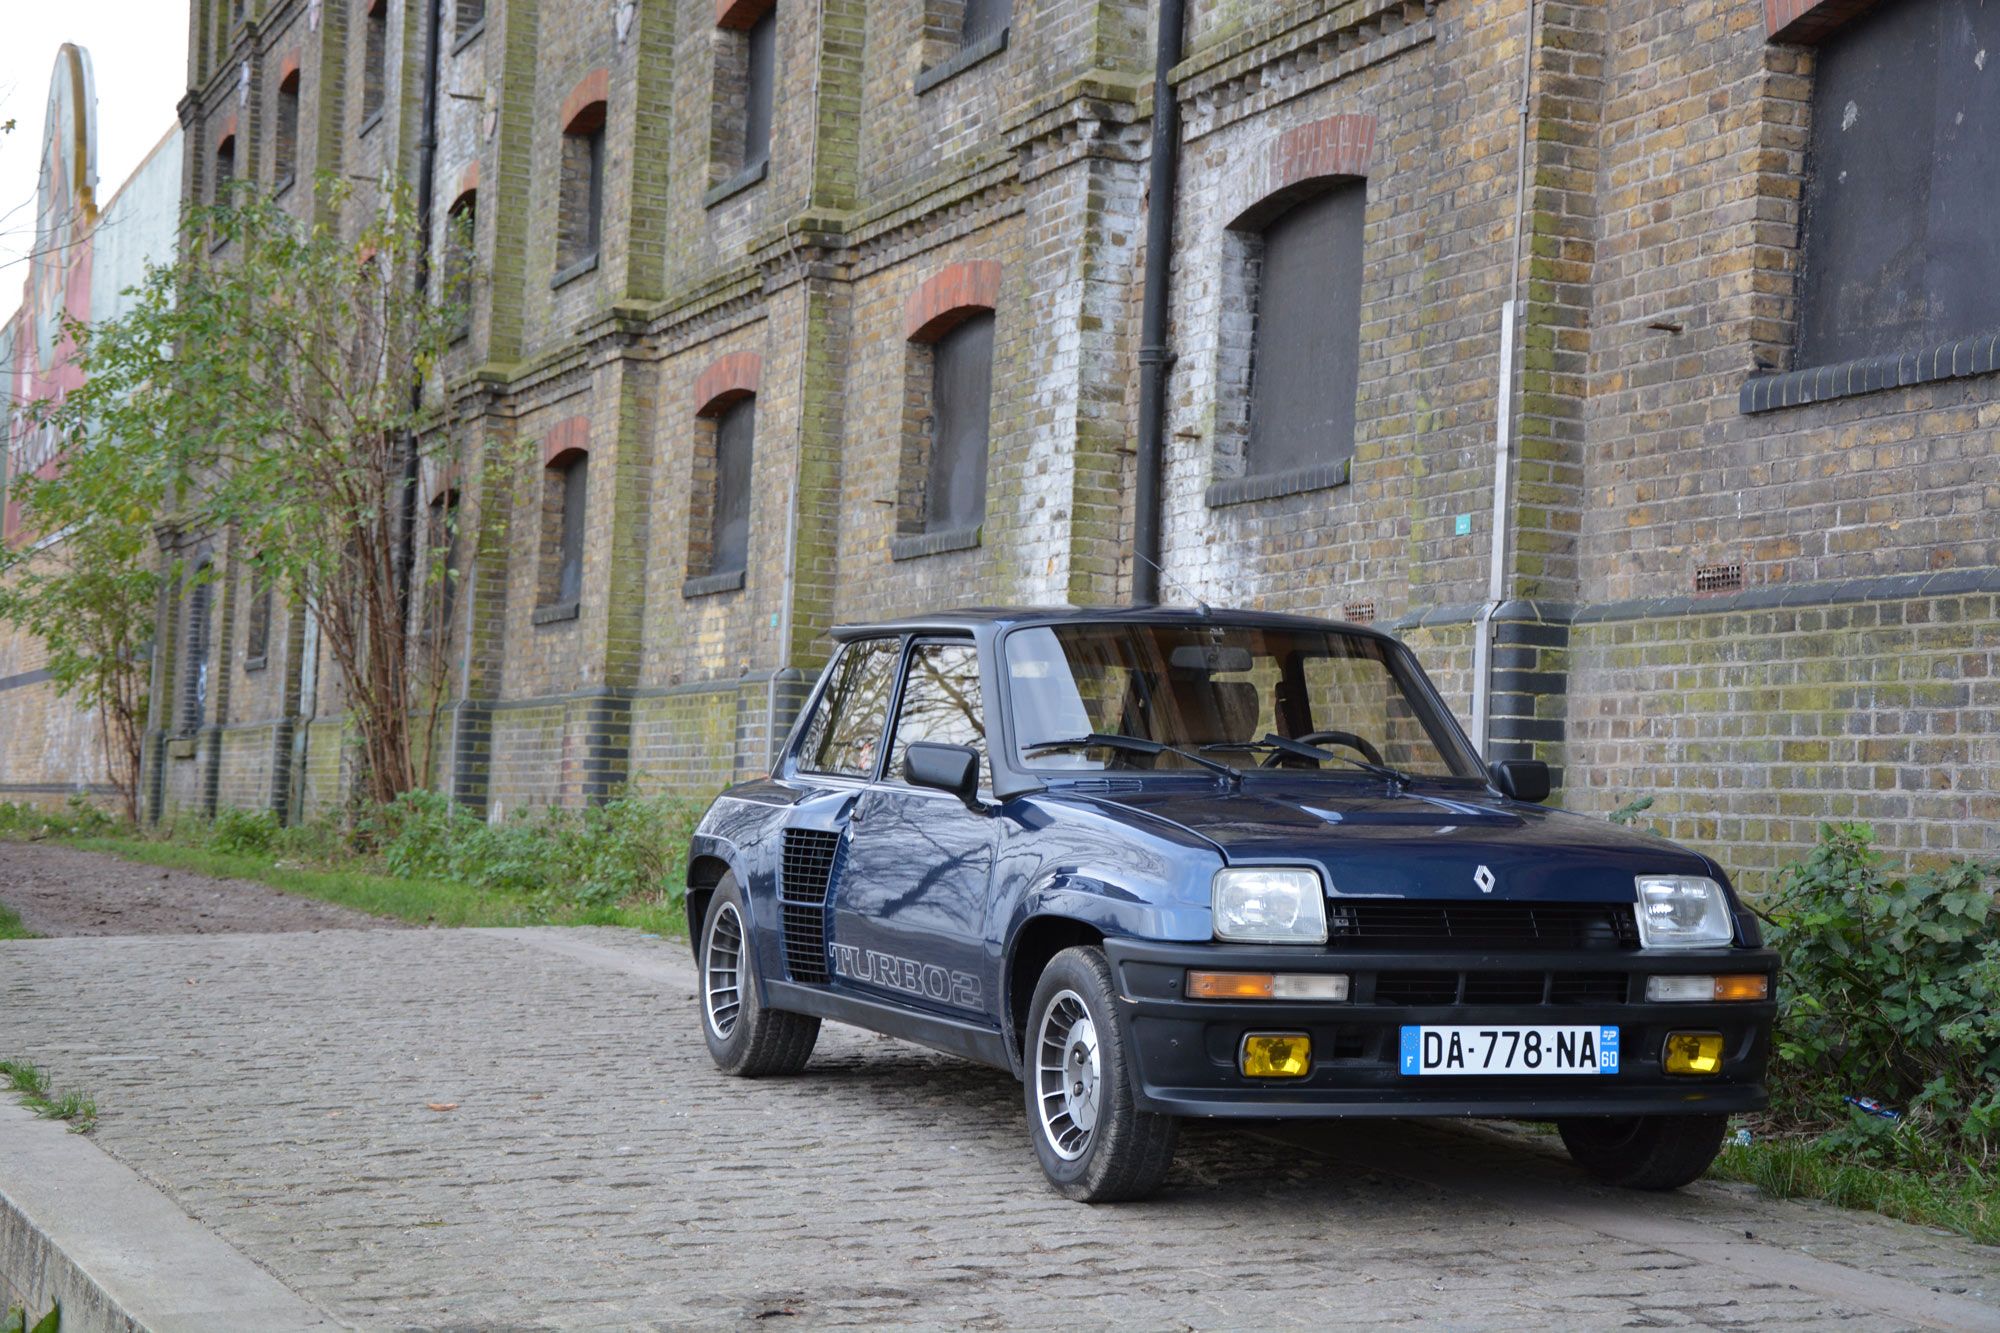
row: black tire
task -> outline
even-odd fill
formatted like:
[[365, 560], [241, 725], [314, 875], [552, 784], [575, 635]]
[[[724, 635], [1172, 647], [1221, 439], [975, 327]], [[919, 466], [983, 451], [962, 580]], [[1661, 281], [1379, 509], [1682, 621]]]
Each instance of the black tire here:
[[1556, 1126], [1572, 1159], [1600, 1182], [1628, 1188], [1659, 1191], [1677, 1189], [1701, 1178], [1720, 1151], [1727, 1126], [1727, 1115], [1647, 1115], [1630, 1117], [1600, 1117], [1559, 1119]]
[[[1176, 1117], [1142, 1112], [1135, 1108], [1135, 1071], [1128, 1034], [1113, 1003], [1114, 981], [1103, 951], [1094, 947], [1072, 947], [1057, 954], [1044, 971], [1034, 992], [1023, 1038], [1025, 1099], [1031, 1139], [1046, 1176], [1056, 1191], [1073, 1200], [1094, 1203], [1143, 1199], [1159, 1189], [1171, 1165], [1179, 1128]], [[1090, 1102], [1052, 1101], [1053, 1117], [1043, 1115], [1044, 1035], [1073, 1034], [1080, 1044], [1087, 1036], [1094, 1058], [1083, 1065], [1094, 1072]], [[1058, 1082], [1068, 1082], [1067, 1060], [1083, 1046], [1052, 1043], [1049, 1054], [1063, 1065]], [[1080, 1008], [1090, 1025], [1089, 1033], [1075, 1032], [1076, 1023], [1063, 1024], [1063, 1016]], [[1067, 1118], [1073, 1109], [1092, 1121], [1086, 1128]], [[1052, 1117], [1063, 1144], [1052, 1137]], [[1062, 1010], [1052, 1021], [1050, 1011], [1061, 1002]]]
[[[725, 875], [715, 887], [704, 916], [697, 984], [697, 999], [704, 1036], [715, 1064], [726, 1074], [748, 1078], [797, 1073], [806, 1065], [820, 1030], [820, 1018], [762, 1007], [757, 997], [748, 913], [734, 875]], [[732, 953], [736, 966], [727, 969]], [[710, 962], [725, 965], [712, 970]]]

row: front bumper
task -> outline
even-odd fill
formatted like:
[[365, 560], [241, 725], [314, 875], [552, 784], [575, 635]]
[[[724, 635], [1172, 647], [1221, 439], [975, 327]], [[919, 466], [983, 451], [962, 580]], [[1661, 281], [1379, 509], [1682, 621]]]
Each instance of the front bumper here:
[[[1778, 960], [1771, 950], [1530, 952], [1325, 950], [1113, 939], [1104, 942], [1134, 1049], [1140, 1110], [1186, 1116], [1253, 1118], [1456, 1116], [1544, 1119], [1558, 1116], [1724, 1113], [1762, 1109], [1776, 1002], [1644, 1003], [1647, 976], [1694, 973], [1766, 973], [1775, 997]], [[1406, 1024], [1509, 1025], [1596, 1024], [1620, 1028], [1620, 1072], [1603, 1075], [1408, 1076], [1399, 1072], [1400, 1029]], [[1210, 1001], [1185, 998], [1188, 969], [1345, 974], [1351, 978], [1352, 998], [1345, 1002]], [[1303, 1031], [1312, 1037], [1314, 1060], [1306, 1076], [1287, 1080], [1253, 1079], [1240, 1074], [1236, 1058], [1245, 1033], [1268, 1031]], [[1724, 1037], [1724, 1068], [1710, 1077], [1666, 1074], [1661, 1055], [1669, 1031], [1720, 1032]], [[1481, 1002], [1482, 997], [1519, 995], [1536, 974], [1547, 978], [1541, 1003]], [[1426, 990], [1423, 1003], [1381, 1002]]]

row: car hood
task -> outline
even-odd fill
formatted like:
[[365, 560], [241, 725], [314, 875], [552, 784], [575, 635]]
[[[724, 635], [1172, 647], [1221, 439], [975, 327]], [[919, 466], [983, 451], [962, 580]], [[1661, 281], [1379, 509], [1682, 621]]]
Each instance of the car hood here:
[[1231, 863], [1310, 863], [1320, 867], [1334, 896], [1627, 902], [1635, 900], [1636, 874], [1716, 874], [1709, 860], [1665, 840], [1593, 819], [1502, 799], [1484, 791], [1415, 790], [1399, 795], [1353, 783], [1266, 785], [1253, 778], [1242, 791], [1196, 788], [1113, 790], [1097, 798], [1100, 804], [1129, 811], [1135, 818], [1165, 820], [1215, 843]]

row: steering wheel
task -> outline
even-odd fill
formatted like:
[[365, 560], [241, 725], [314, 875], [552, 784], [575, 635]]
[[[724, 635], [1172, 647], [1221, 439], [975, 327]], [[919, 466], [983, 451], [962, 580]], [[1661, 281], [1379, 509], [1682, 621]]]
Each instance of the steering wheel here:
[[[1370, 764], [1381, 765], [1382, 759], [1378, 750], [1367, 740], [1353, 733], [1336, 730], [1321, 730], [1309, 732], [1294, 738], [1300, 743], [1317, 745], [1334, 744], [1357, 750]], [[1293, 755], [1281, 750], [1275, 750], [1261, 762], [1261, 767], [1274, 767], [1287, 760], [1302, 761], [1304, 757]]]

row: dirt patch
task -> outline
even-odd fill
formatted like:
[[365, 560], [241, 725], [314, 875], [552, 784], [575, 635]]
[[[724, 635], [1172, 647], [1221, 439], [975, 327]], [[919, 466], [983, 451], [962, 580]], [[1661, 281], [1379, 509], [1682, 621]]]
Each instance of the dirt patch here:
[[46, 937], [70, 936], [292, 932], [347, 928], [399, 928], [401, 923], [316, 900], [288, 895], [249, 881], [221, 879], [122, 860], [114, 856], [47, 844], [0, 841], [0, 901], [18, 914], [27, 930]]

